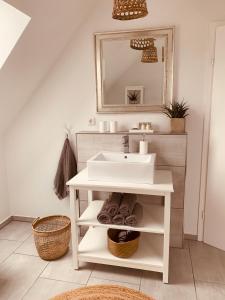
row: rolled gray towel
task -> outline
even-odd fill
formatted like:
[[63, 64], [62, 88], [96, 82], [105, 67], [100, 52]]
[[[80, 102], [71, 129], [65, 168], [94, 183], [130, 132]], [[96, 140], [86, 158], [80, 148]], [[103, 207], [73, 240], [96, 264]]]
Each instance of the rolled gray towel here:
[[138, 224], [141, 220], [143, 216], [143, 208], [141, 204], [140, 203], [136, 203], [134, 207], [133, 211], [131, 215], [126, 217], [125, 221], [125, 225], [132, 226], [137, 226]]
[[113, 217], [118, 214], [119, 209], [120, 207], [122, 196], [122, 194], [120, 193], [113, 193], [111, 197], [109, 198], [111, 199], [106, 200], [106, 210], [111, 217]]
[[106, 200], [103, 205], [101, 210], [97, 216], [97, 220], [102, 224], [112, 224], [112, 219], [108, 212], [107, 211], [107, 200]]
[[104, 212], [100, 212], [97, 217], [98, 221], [102, 224], [112, 224], [112, 220], [108, 213]]
[[135, 194], [124, 194], [121, 204], [119, 208], [119, 213], [126, 217], [132, 214], [137, 198]]
[[118, 237], [118, 243], [122, 243], [127, 242], [129, 241], [133, 231], [129, 231], [123, 230], [119, 232]]
[[117, 216], [114, 216], [112, 220], [113, 224], [118, 225], [124, 225], [125, 223], [125, 217], [123, 215], [119, 214], [115, 215]]

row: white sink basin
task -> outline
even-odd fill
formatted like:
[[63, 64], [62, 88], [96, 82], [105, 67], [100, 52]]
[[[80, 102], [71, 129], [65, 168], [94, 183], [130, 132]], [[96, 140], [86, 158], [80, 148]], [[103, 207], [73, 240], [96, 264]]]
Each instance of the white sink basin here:
[[114, 152], [101, 152], [96, 155], [87, 161], [88, 175], [88, 180], [103, 181], [121, 182], [134, 183], [144, 183], [153, 184], [154, 180], [155, 160], [157, 154], [148, 154], [144, 155], [132, 153], [127, 154]]

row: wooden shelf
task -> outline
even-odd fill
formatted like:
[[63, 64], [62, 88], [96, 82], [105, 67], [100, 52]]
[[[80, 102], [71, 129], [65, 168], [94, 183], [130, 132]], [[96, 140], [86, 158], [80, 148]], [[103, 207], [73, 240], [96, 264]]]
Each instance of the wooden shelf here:
[[97, 221], [97, 216], [103, 205], [104, 201], [99, 200], [95, 200], [90, 204], [82, 215], [77, 221], [77, 225], [88, 226], [102, 227], [107, 228], [111, 228], [129, 230], [144, 232], [160, 234], [164, 234], [164, 207], [159, 205], [154, 205], [142, 204], [143, 208], [143, 217], [141, 223], [137, 227], [133, 227], [120, 225], [106, 224], [102, 224]]
[[131, 257], [127, 259], [118, 258], [112, 255], [109, 251], [107, 247], [107, 228], [94, 227], [96, 228], [90, 228], [87, 232], [79, 245], [78, 256], [79, 261], [112, 265], [133, 268], [151, 271], [159, 272], [163, 272], [163, 236], [159, 235], [143, 233], [141, 234], [140, 243], [139, 247], [136, 253]]
[[[101, 133], [98, 131], [80, 131], [75, 133], [77, 134], [75, 135], [86, 134], [91, 134], [108, 135], [140, 135], [144, 134], [142, 132], [138, 132], [122, 131], [118, 131], [115, 133], [107, 132]], [[155, 131], [152, 133], [147, 133], [147, 135], [172, 135], [170, 136], [177, 135], [187, 135], [187, 133], [186, 132], [182, 133], [176, 133], [164, 131]]]

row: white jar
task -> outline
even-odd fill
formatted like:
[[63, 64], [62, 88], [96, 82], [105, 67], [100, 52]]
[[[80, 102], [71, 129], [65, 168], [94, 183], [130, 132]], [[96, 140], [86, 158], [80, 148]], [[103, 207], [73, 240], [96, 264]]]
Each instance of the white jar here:
[[117, 131], [117, 121], [110, 121], [110, 132], [112, 133], [116, 133]]
[[105, 121], [99, 121], [99, 132], [101, 133], [105, 133], [107, 130], [107, 122]]
[[145, 123], [141, 123], [141, 130], [146, 130], [146, 124]]
[[151, 130], [152, 128], [151, 127], [151, 123], [147, 123], [146, 128], [146, 130]]

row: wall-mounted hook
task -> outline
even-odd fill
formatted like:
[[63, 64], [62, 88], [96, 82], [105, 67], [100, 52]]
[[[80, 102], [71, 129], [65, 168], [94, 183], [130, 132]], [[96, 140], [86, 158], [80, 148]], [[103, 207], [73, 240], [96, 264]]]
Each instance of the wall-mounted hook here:
[[66, 122], [64, 127], [65, 127], [66, 138], [69, 138], [71, 134], [71, 128], [69, 124], [67, 123]]

